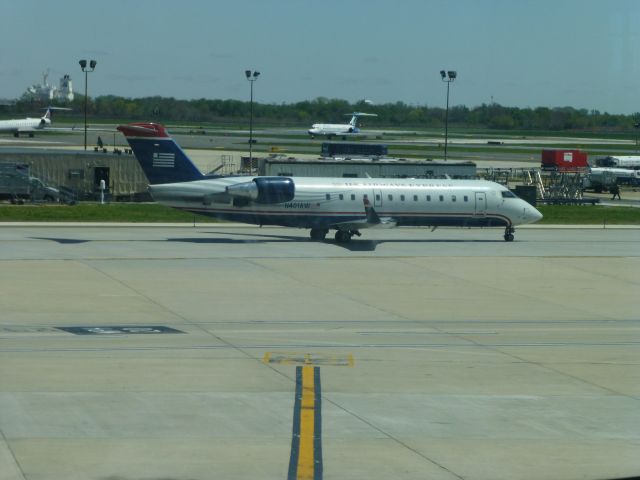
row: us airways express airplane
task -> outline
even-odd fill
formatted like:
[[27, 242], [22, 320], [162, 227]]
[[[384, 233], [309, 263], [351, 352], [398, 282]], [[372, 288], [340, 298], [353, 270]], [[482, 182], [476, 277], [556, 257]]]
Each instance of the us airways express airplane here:
[[276, 225], [309, 229], [312, 240], [323, 240], [330, 230], [335, 230], [336, 242], [348, 242], [364, 228], [388, 228], [398, 226], [421, 226], [504, 227], [504, 239], [511, 242], [514, 238], [515, 226], [535, 222], [543, 217], [536, 209], [500, 184], [482, 180], [358, 178], [339, 178], [247, 176], [216, 177], [203, 175], [161, 125], [150, 123], [135, 123], [117, 127], [125, 136], [150, 183], [150, 193], [156, 201], [174, 208], [233, 221], [259, 225]]

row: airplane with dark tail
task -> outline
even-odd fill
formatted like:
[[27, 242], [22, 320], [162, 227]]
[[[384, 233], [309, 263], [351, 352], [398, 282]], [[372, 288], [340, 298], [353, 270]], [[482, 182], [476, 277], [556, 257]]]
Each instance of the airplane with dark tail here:
[[482, 180], [426, 179], [404, 178], [344, 178], [265, 176], [214, 176], [202, 174], [162, 125], [151, 123], [135, 123], [119, 126], [118, 130], [124, 134], [150, 183], [149, 190], [155, 201], [174, 208], [226, 220], [258, 225], [274, 225], [310, 229], [311, 240], [324, 240], [330, 230], [335, 230], [335, 240], [340, 243], [349, 242], [353, 236], [360, 236], [363, 229], [407, 226], [450, 227], [503, 227], [505, 242], [514, 240], [515, 226], [537, 222], [542, 218], [540, 212], [499, 183]]
[[360, 130], [357, 125], [359, 117], [367, 116], [372, 117], [377, 116], [377, 114], [373, 114], [358, 112], [354, 112], [346, 115], [352, 117], [348, 124], [313, 124], [311, 128], [308, 131], [309, 135], [313, 138], [320, 135], [324, 135], [329, 139], [336, 135], [346, 137], [348, 135], [359, 134]]

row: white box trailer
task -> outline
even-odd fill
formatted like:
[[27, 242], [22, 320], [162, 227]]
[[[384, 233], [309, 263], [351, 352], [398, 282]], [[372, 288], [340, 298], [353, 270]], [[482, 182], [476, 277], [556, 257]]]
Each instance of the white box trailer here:
[[596, 166], [599, 167], [615, 168], [636, 169], [640, 169], [640, 156], [606, 156], [608, 157], [600, 158], [596, 159]]

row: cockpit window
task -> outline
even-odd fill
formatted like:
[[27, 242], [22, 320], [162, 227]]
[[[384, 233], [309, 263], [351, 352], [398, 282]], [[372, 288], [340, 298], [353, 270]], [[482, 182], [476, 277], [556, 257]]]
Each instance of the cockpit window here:
[[502, 198], [517, 198], [515, 194], [510, 191], [502, 191], [501, 194], [502, 194]]

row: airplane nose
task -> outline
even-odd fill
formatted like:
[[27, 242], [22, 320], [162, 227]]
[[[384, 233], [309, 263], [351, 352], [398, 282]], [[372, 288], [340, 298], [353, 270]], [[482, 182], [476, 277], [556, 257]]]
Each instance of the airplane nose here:
[[542, 219], [543, 215], [535, 208], [531, 207], [528, 211], [528, 215], [530, 218], [532, 223], [536, 222]]
[[542, 213], [537, 210], [536, 211], [537, 216], [536, 221], [541, 220], [543, 217]]

